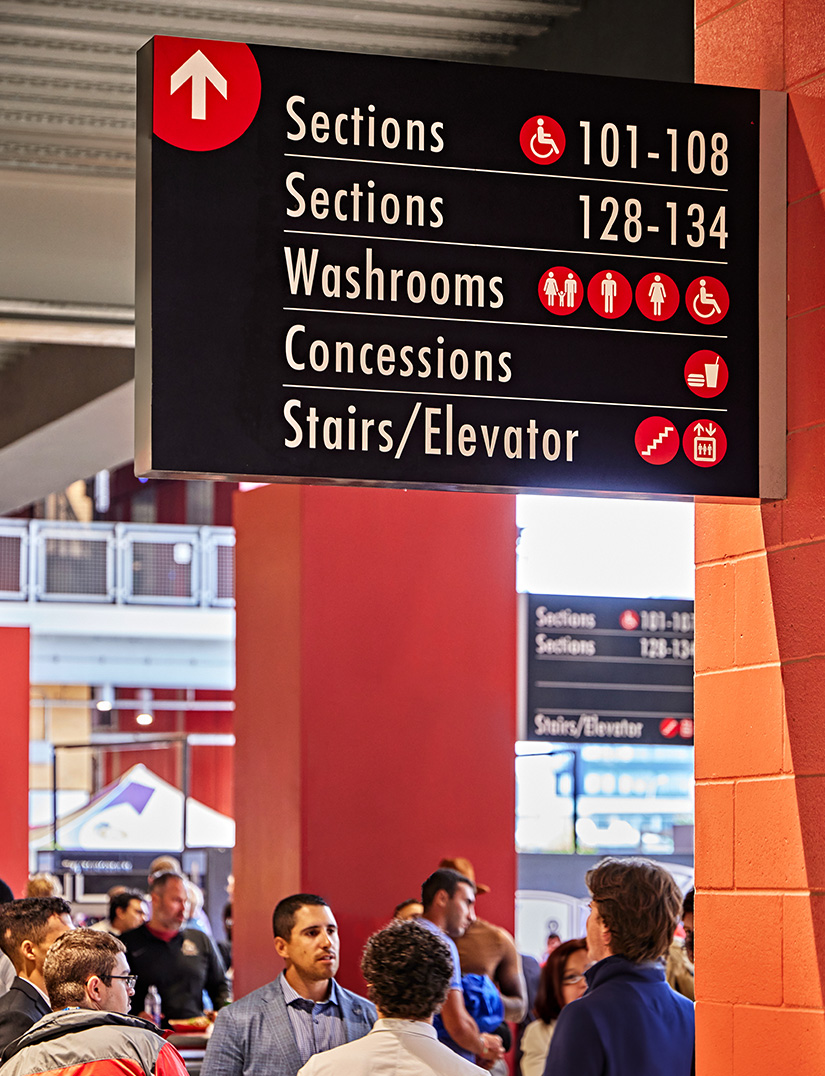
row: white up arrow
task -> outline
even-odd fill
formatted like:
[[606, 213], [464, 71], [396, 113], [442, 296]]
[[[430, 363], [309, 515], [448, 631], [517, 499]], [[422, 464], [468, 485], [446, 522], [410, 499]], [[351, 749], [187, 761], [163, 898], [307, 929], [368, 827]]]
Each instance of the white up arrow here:
[[208, 80], [223, 97], [227, 99], [227, 81], [203, 53], [198, 49], [185, 63], [172, 74], [170, 94], [174, 94], [178, 89], [191, 79], [192, 83], [192, 103], [191, 116], [193, 120], [206, 120], [206, 84]]

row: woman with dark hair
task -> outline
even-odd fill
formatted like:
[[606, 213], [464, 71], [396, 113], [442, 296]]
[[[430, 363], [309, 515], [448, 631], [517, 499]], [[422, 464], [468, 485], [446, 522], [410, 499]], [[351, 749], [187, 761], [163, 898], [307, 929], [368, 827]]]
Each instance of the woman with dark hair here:
[[563, 1007], [583, 995], [588, 985], [583, 974], [590, 964], [587, 953], [587, 943], [585, 937], [564, 942], [552, 951], [542, 969], [534, 1010], [538, 1019], [527, 1026], [522, 1039], [521, 1076], [542, 1076], [551, 1039], [557, 1018]]

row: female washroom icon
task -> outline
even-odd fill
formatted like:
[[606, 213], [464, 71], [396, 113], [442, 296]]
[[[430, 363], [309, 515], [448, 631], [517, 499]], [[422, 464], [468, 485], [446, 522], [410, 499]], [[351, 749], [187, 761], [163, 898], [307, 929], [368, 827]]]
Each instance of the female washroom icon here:
[[551, 132], [545, 130], [543, 117], [537, 117], [537, 127], [530, 141], [530, 148], [534, 156], [541, 158], [548, 158], [560, 155], [560, 151]]
[[707, 291], [707, 281], [703, 277], [699, 282], [699, 290], [693, 300], [693, 307], [696, 317], [706, 319], [713, 317], [714, 315], [721, 316], [722, 312], [718, 303], [711, 292]]

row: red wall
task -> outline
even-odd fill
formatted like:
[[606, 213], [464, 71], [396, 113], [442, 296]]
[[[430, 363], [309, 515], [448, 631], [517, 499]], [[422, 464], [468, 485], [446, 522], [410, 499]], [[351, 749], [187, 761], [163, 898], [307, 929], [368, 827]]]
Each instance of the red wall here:
[[0, 877], [9, 884], [16, 896], [23, 895], [28, 875], [29, 680], [29, 632], [27, 628], [0, 627], [0, 728], [2, 732], [2, 752], [0, 756], [0, 786], [2, 790], [3, 818], [3, 836], [0, 842]]
[[499, 496], [320, 487], [271, 487], [240, 495], [236, 500], [238, 651], [236, 704], [237, 772], [245, 775], [236, 788], [236, 927], [239, 995], [272, 978], [275, 963], [261, 945], [276, 900], [299, 887], [327, 896], [342, 927], [342, 982], [360, 987], [359, 952], [368, 934], [387, 922], [396, 903], [414, 894], [442, 856], [467, 855], [493, 891], [480, 899], [484, 915], [512, 929], [515, 881], [514, 786], [516, 607], [514, 498]]
[[825, 1072], [825, 842], [822, 825], [825, 796], [825, 742], [821, 716], [825, 676], [825, 608], [821, 594], [825, 555], [825, 258], [825, 7], [816, 0], [696, 0], [696, 80], [789, 91], [788, 168], [788, 494], [785, 500], [756, 505], [696, 505], [697, 592], [696, 704], [696, 914], [697, 1072], [702, 1076], [774, 1076], [778, 1073]]

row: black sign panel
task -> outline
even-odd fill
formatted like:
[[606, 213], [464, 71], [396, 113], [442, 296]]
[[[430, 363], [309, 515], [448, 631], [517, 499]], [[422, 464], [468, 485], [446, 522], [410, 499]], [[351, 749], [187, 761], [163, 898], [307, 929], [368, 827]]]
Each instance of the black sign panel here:
[[[760, 494], [760, 303], [766, 256], [760, 249], [760, 209], [782, 193], [759, 183], [767, 120], [785, 98], [749, 90], [648, 82], [157, 37], [139, 53], [138, 220], [138, 473], [150, 475], [359, 482], [464, 488], [602, 491], [750, 497]], [[784, 251], [777, 249], [774, 267], [781, 299]]]
[[526, 739], [584, 743], [693, 744], [693, 681], [694, 619], [693, 602], [685, 600], [530, 595], [526, 596]]

